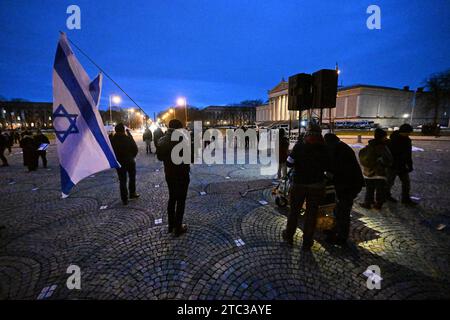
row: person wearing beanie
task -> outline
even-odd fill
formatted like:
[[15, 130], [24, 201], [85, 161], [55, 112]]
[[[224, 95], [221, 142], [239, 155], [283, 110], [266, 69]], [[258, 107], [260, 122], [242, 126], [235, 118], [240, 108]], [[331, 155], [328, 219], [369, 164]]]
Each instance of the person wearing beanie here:
[[405, 205], [412, 206], [417, 204], [410, 199], [410, 182], [409, 173], [413, 172], [412, 149], [412, 143], [409, 136], [413, 130], [412, 126], [408, 124], [404, 124], [400, 126], [399, 130], [394, 131], [391, 135], [388, 143], [388, 147], [393, 157], [393, 165], [388, 170], [388, 178], [387, 183], [388, 183], [386, 196], [388, 200], [394, 203], [398, 201], [391, 194], [392, 187], [394, 186], [396, 177], [398, 176], [401, 182], [402, 187], [401, 190], [401, 202]]
[[190, 181], [190, 164], [183, 163], [179, 164], [175, 164], [172, 160], [171, 154], [174, 146], [180, 142], [171, 140], [172, 134], [176, 129], [182, 129], [182, 123], [177, 119], [172, 119], [169, 123], [169, 128], [167, 131], [159, 140], [155, 142], [157, 149], [157, 156], [160, 161], [163, 161], [164, 165], [165, 178], [169, 189], [169, 197], [167, 209], [168, 217], [168, 232], [173, 234], [177, 237], [187, 232], [187, 225], [183, 224], [183, 219], [187, 194]]
[[328, 152], [325, 146], [320, 127], [316, 126], [311, 126], [305, 136], [304, 141], [298, 141], [287, 159], [287, 167], [293, 167], [293, 179], [289, 193], [290, 201], [290, 209], [287, 221], [286, 229], [282, 231], [282, 238], [289, 244], [293, 244], [293, 238], [297, 229], [298, 215], [306, 200], [306, 209], [304, 226], [303, 231], [303, 238], [302, 251], [310, 251], [314, 241], [313, 237], [316, 227], [319, 205], [325, 195], [326, 182], [325, 181], [325, 172], [330, 171], [330, 160]]
[[392, 164], [392, 156], [387, 146], [387, 132], [377, 127], [374, 133], [374, 139], [370, 140], [367, 146], [359, 151], [359, 156], [360, 162], [363, 168], [363, 174], [365, 179], [366, 191], [364, 202], [360, 206], [367, 209], [375, 208], [380, 211], [385, 201], [387, 182], [387, 170]]
[[[121, 199], [123, 204], [127, 205], [129, 199], [137, 199], [140, 195], [136, 193], [136, 165], [135, 158], [138, 153], [138, 148], [132, 136], [128, 130], [125, 131], [125, 127], [121, 122], [115, 126], [115, 133], [111, 138], [111, 143], [118, 162], [122, 166], [116, 170], [119, 178]], [[127, 178], [128, 180], [128, 190], [127, 187]]]

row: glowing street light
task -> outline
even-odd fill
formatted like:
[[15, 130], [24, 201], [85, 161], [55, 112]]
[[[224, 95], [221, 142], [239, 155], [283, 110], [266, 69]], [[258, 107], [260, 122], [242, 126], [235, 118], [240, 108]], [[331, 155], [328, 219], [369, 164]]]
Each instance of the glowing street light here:
[[185, 120], [187, 126], [188, 117], [187, 119], [187, 99], [184, 97], [179, 97], [177, 100], [177, 105], [180, 106], [184, 106], [185, 110]]
[[404, 113], [402, 117], [405, 119], [409, 117], [410, 115], [406, 113], [405, 114]]
[[117, 106], [120, 102], [121, 104], [121, 97], [117, 95], [109, 95], [109, 99], [110, 117], [110, 123], [112, 123], [112, 103], [113, 103]]

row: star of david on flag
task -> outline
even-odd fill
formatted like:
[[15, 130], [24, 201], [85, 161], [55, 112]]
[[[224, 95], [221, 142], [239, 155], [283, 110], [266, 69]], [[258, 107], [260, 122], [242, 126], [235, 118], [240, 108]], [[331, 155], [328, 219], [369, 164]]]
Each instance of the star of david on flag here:
[[57, 139], [57, 149], [60, 163], [61, 185], [63, 197], [67, 197], [74, 186], [81, 180], [98, 172], [112, 168], [120, 168], [98, 110], [98, 105], [101, 95], [102, 75], [100, 74], [91, 82], [87, 74], [75, 56], [64, 33], [62, 33], [59, 40], [54, 63], [53, 76], [53, 122]]
[[[69, 114], [63, 106], [64, 105], [59, 105], [57, 109], [53, 112], [53, 123], [54, 121], [55, 134], [59, 141], [63, 143], [69, 134], [79, 133], [78, 129], [76, 125], [76, 120], [79, 115], [73, 114]], [[63, 122], [58, 119], [67, 119], [68, 122], [66, 126]]]

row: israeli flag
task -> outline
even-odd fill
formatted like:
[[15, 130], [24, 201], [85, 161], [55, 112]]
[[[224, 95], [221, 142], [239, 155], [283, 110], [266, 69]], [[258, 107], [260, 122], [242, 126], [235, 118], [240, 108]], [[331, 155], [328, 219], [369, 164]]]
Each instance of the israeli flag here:
[[98, 105], [101, 94], [102, 74], [91, 82], [87, 74], [75, 56], [68, 42], [66, 35], [62, 33], [58, 42], [53, 72], [53, 123], [57, 140], [57, 150], [60, 164], [61, 184], [63, 198], [68, 196], [71, 189], [81, 180], [93, 174], [107, 169], [120, 167], [115, 156], [98, 110]]

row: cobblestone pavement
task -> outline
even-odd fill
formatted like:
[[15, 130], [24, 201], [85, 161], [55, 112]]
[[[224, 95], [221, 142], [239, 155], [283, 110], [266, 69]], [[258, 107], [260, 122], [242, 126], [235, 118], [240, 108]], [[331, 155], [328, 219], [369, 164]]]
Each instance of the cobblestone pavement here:
[[[81, 182], [67, 199], [61, 199], [55, 147], [50, 146], [49, 157], [50, 168], [27, 174], [21, 164], [20, 148], [13, 148], [10, 168], [0, 168], [0, 225], [5, 226], [0, 231], [0, 299], [310, 299], [401, 299], [450, 298], [450, 213], [449, 180], [450, 142], [414, 142], [426, 152], [414, 152], [415, 170], [412, 175], [412, 194], [420, 199], [420, 207], [407, 209], [399, 204], [390, 204], [380, 212], [363, 209], [356, 203], [352, 215], [351, 240], [353, 244], [348, 250], [326, 245], [319, 233], [311, 254], [301, 252], [301, 221], [297, 232], [293, 249], [281, 241], [281, 232], [286, 222], [286, 211], [276, 207], [271, 192], [272, 180], [261, 176], [257, 166], [193, 166], [185, 217], [190, 231], [179, 239], [167, 234], [167, 218], [165, 213], [167, 190], [161, 164], [154, 155], [145, 155], [143, 143], [139, 142], [137, 185], [141, 197], [124, 208], [119, 199], [118, 181], [114, 170], [100, 173]], [[363, 273], [369, 265], [379, 265], [382, 279], [380, 290], [368, 290]], [[81, 290], [70, 290], [66, 287], [67, 269], [73, 263], [81, 268]], [[268, 205], [261, 204], [259, 200], [266, 200]], [[447, 226], [437, 231], [439, 224]], [[395, 196], [399, 193], [397, 181]]]

